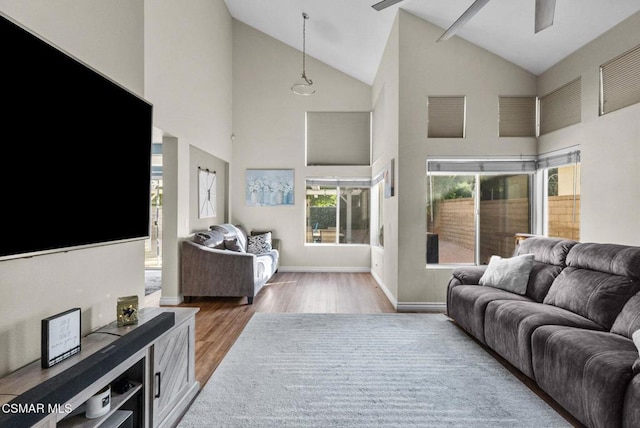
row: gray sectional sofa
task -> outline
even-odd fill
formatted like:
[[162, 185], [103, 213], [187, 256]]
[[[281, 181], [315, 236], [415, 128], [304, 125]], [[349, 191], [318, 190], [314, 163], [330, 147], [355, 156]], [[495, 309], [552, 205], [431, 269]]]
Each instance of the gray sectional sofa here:
[[254, 297], [279, 268], [279, 251], [280, 241], [271, 237], [271, 232], [253, 232], [249, 236], [242, 225], [223, 224], [211, 226], [211, 230], [198, 232], [194, 234], [192, 239], [183, 241], [181, 251], [181, 281], [182, 293], [187, 301], [196, 296], [217, 297], [215, 296], [236, 297], [246, 296], [248, 304], [252, 304]]
[[493, 350], [535, 382], [550, 396], [587, 427], [640, 427], [640, 358], [631, 335], [640, 328], [640, 247], [606, 244], [586, 243], [534, 236], [522, 242], [514, 255], [535, 254], [524, 294], [516, 294], [491, 284], [479, 285], [488, 266], [464, 267], [454, 271], [447, 290], [447, 315], [479, 341]]

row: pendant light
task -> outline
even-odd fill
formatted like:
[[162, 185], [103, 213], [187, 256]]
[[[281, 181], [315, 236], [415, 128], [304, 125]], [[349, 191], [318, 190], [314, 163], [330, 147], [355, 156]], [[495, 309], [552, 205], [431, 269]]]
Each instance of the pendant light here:
[[313, 85], [313, 81], [307, 78], [305, 70], [305, 65], [306, 53], [305, 49], [306, 37], [306, 22], [309, 18], [308, 14], [302, 12], [303, 22], [303, 54], [302, 73], [301, 78], [296, 81], [292, 86], [291, 89], [295, 94], [300, 95], [311, 95], [315, 93], [315, 88], [311, 85]]

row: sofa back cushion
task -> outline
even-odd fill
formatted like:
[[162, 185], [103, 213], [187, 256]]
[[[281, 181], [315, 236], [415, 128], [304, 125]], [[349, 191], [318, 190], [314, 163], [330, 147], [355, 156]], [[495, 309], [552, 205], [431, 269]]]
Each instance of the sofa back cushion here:
[[566, 266], [566, 260], [571, 248], [575, 246], [579, 242], [558, 238], [539, 237], [535, 236], [522, 241], [516, 250], [515, 255], [528, 254], [534, 254], [537, 262], [564, 267]]
[[247, 233], [243, 226], [239, 225], [235, 226], [237, 233], [236, 237], [237, 239], [238, 245], [241, 247], [244, 252], [246, 252], [248, 243]]
[[575, 245], [570, 251], [566, 260], [567, 266], [554, 281], [543, 303], [550, 304], [571, 311], [591, 320], [609, 330], [629, 299], [640, 290], [640, 247], [632, 247], [620, 245], [584, 243]]
[[546, 296], [554, 280], [561, 272], [563, 268], [560, 266], [543, 263], [536, 261], [534, 261], [527, 285], [526, 296], [529, 297], [535, 301], [541, 303]]
[[640, 247], [611, 244], [583, 243], [570, 252], [567, 258], [567, 266], [578, 266], [584, 268], [607, 273], [614, 275], [629, 277], [633, 279], [640, 279]]
[[640, 329], [640, 293], [637, 293], [629, 299], [616, 319], [611, 329], [611, 332], [624, 336], [631, 339], [634, 332]]
[[517, 256], [525, 254], [534, 254], [534, 261], [527, 285], [526, 295], [537, 302], [543, 302], [552, 284], [555, 279], [566, 265], [566, 258], [571, 248], [577, 244], [577, 242], [558, 238], [536, 237], [532, 237], [523, 241], [517, 248], [514, 254]]

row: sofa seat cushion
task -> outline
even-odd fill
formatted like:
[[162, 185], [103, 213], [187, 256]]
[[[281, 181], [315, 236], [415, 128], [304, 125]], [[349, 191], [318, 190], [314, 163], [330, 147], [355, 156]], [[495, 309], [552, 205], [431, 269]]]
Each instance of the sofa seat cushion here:
[[623, 404], [627, 388], [633, 376], [632, 365], [639, 355], [633, 341], [613, 333], [558, 326], [544, 326], [535, 330], [532, 337], [533, 368], [538, 385], [580, 421], [590, 427], [616, 428], [622, 426]]
[[463, 328], [477, 338], [480, 342], [485, 343], [484, 328], [485, 311], [487, 306], [491, 301], [500, 300], [532, 301], [525, 296], [522, 296], [506, 291], [495, 288], [475, 285], [460, 285], [451, 289], [451, 303], [448, 309], [448, 315], [452, 318]]
[[623, 422], [622, 424], [623, 428], [636, 428], [640, 426], [640, 406], [637, 404], [640, 403], [640, 376], [635, 376], [628, 385], [623, 406]]
[[255, 256], [255, 266], [254, 268], [255, 282], [263, 284], [267, 282], [275, 272], [277, 268], [278, 260], [278, 252], [274, 250], [266, 253], [260, 254]]
[[514, 301], [499, 300], [491, 302], [487, 305], [485, 316], [485, 326], [484, 331], [486, 344], [530, 378], [534, 378], [531, 355], [531, 336], [536, 329], [545, 325], [558, 325], [583, 328], [593, 330], [602, 330], [601, 326], [581, 316], [561, 308], [536, 302]]

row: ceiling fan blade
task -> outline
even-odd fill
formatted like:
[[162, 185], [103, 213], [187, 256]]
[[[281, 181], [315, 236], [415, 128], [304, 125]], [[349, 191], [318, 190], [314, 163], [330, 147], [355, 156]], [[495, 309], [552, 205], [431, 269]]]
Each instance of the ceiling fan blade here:
[[436, 42], [447, 40], [451, 37], [469, 20], [483, 7], [487, 4], [489, 0], [476, 0], [440, 37]]
[[384, 9], [402, 1], [404, 0], [383, 0], [371, 6], [375, 9], [375, 10], [380, 11]]
[[553, 25], [555, 12], [556, 0], [536, 0], [535, 17], [535, 34]]

